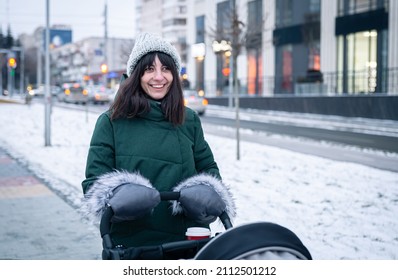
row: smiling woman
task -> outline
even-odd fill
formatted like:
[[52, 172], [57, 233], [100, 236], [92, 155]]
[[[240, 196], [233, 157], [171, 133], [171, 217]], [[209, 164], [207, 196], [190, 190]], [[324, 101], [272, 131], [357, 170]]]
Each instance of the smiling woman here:
[[[230, 217], [234, 217], [234, 203], [228, 188], [222, 182], [219, 170], [211, 149], [205, 139], [200, 120], [196, 112], [185, 106], [180, 76], [181, 64], [179, 54], [171, 44], [160, 37], [147, 33], [138, 35], [128, 61], [126, 78], [121, 84], [116, 97], [109, 110], [99, 117], [92, 137], [86, 165], [86, 178], [82, 183], [86, 199], [87, 212], [100, 219], [109, 204], [115, 214], [110, 232], [114, 243], [126, 247], [149, 245], [157, 245], [167, 242], [185, 240], [187, 227], [208, 227], [223, 211], [227, 211]], [[169, 201], [160, 201], [160, 192], [178, 191], [180, 195], [179, 202], [171, 206]]]
[[[152, 56], [148, 55], [149, 60], [153, 61], [153, 65], [148, 65], [144, 72], [143, 76], [141, 78], [141, 86], [146, 93], [154, 100], [161, 100], [165, 97], [169, 90], [173, 79], [173, 75], [171, 71], [167, 66], [163, 65], [161, 61], [159, 60], [159, 56], [164, 56], [160, 52], [159, 54], [153, 53]], [[164, 61], [166, 58], [163, 58]]]

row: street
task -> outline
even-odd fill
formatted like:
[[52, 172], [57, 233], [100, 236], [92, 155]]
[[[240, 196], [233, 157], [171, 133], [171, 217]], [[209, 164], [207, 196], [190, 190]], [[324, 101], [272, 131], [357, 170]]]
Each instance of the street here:
[[[304, 115], [284, 112], [265, 112], [240, 109], [240, 135], [243, 140], [261, 144], [270, 145], [307, 154], [315, 155], [335, 160], [358, 163], [385, 170], [398, 172], [398, 157], [394, 156], [398, 151], [398, 122], [385, 120], [359, 119], [330, 116], [312, 115], [308, 114]], [[201, 119], [207, 133], [227, 137], [231, 139], [236, 138], [236, 132], [235, 109], [217, 106], [208, 106], [206, 113]], [[98, 113], [106, 110], [109, 105], [95, 105], [89, 104], [88, 106], [62, 103], [55, 103], [54, 106], [80, 110], [85, 110]], [[220, 125], [226, 129], [219, 130]], [[322, 145], [326, 142], [330, 145]], [[388, 153], [391, 157], [385, 157]]]

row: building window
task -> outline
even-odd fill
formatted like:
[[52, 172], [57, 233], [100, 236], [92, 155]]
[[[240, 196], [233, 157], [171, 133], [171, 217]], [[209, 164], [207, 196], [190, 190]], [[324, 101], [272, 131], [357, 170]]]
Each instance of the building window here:
[[276, 27], [281, 27], [288, 26], [293, 24], [293, 1], [291, 0], [280, 0], [276, 1]]
[[276, 59], [277, 63], [276, 63], [275, 89], [275, 93], [293, 93], [293, 45], [289, 44], [290, 45], [286, 45], [276, 48]]
[[163, 21], [163, 27], [172, 26], [185, 26], [186, 24], [186, 19], [180, 18], [174, 18], [172, 19], [168, 19]]
[[312, 13], [319, 13], [320, 11], [320, 0], [310, 0], [309, 5], [309, 11]]
[[[230, 32], [232, 25], [232, 16], [231, 1], [224, 1], [217, 4], [217, 19], [216, 36], [215, 40], [220, 42], [223, 40], [227, 41], [231, 41], [231, 32]], [[224, 75], [223, 70], [227, 62], [227, 57], [224, 52], [222, 52], [217, 54], [216, 83], [216, 87], [217, 95], [227, 94], [229, 89], [229, 82], [228, 78]]]
[[196, 40], [195, 38], [196, 43], [204, 43], [205, 41], [205, 16], [204, 15], [196, 17]]
[[225, 1], [217, 4], [217, 25], [216, 29], [217, 34], [216, 35], [216, 39], [217, 41], [226, 40], [231, 40], [230, 31], [232, 28], [232, 11], [230, 1]]
[[377, 89], [378, 70], [377, 59], [377, 52], [378, 32], [375, 30], [370, 30], [339, 36], [338, 41], [338, 68], [339, 66], [338, 72], [343, 75], [338, 80], [339, 85], [338, 88], [343, 93], [353, 94], [354, 93], [374, 93]]
[[247, 84], [248, 86], [247, 90], [249, 95], [260, 94], [262, 91], [262, 80], [261, 78], [263, 74], [262, 67], [262, 54], [261, 56], [262, 42], [263, 21], [262, 14], [262, 0], [255, 0], [248, 2], [248, 23], [246, 45], [247, 52], [248, 72], [247, 76], [248, 78]]
[[[204, 62], [205, 56], [197, 56], [199, 57], [195, 57], [196, 79], [196, 85], [195, 87], [197, 91], [200, 91], [205, 89], [205, 83], [204, 79], [205, 73]], [[195, 18], [196, 24], [196, 35], [195, 42], [198, 43], [204, 43], [205, 41], [205, 16], [203, 15]]]
[[388, 9], [388, 0], [339, 0], [338, 3], [338, 15], [341, 16], [355, 14], [383, 8], [387, 11]]

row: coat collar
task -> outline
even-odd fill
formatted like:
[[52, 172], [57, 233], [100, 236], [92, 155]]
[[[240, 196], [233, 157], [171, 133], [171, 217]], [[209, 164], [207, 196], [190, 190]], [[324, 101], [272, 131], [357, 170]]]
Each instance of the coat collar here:
[[150, 112], [140, 116], [142, 118], [154, 121], [161, 121], [165, 120], [165, 117], [163, 112], [161, 108], [161, 102], [153, 100], [148, 99], [151, 108]]

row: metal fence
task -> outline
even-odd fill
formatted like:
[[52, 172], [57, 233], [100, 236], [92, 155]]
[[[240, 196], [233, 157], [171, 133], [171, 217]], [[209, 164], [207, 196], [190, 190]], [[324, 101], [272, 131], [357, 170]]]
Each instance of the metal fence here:
[[[361, 71], [333, 72], [308, 72], [301, 75], [293, 76], [265, 76], [257, 78], [240, 78], [238, 82], [239, 91], [240, 95], [267, 96], [287, 94], [286, 95], [292, 94], [296, 96], [304, 95], [319, 96], [350, 95], [367, 95], [371, 94], [394, 95], [398, 95], [398, 68], [390, 68], [379, 71], [375, 68], [371, 68]], [[223, 96], [229, 96], [232, 92], [232, 87], [231, 83], [227, 83], [220, 87], [220, 84], [214, 80], [205, 82], [205, 92], [208, 97]]]

